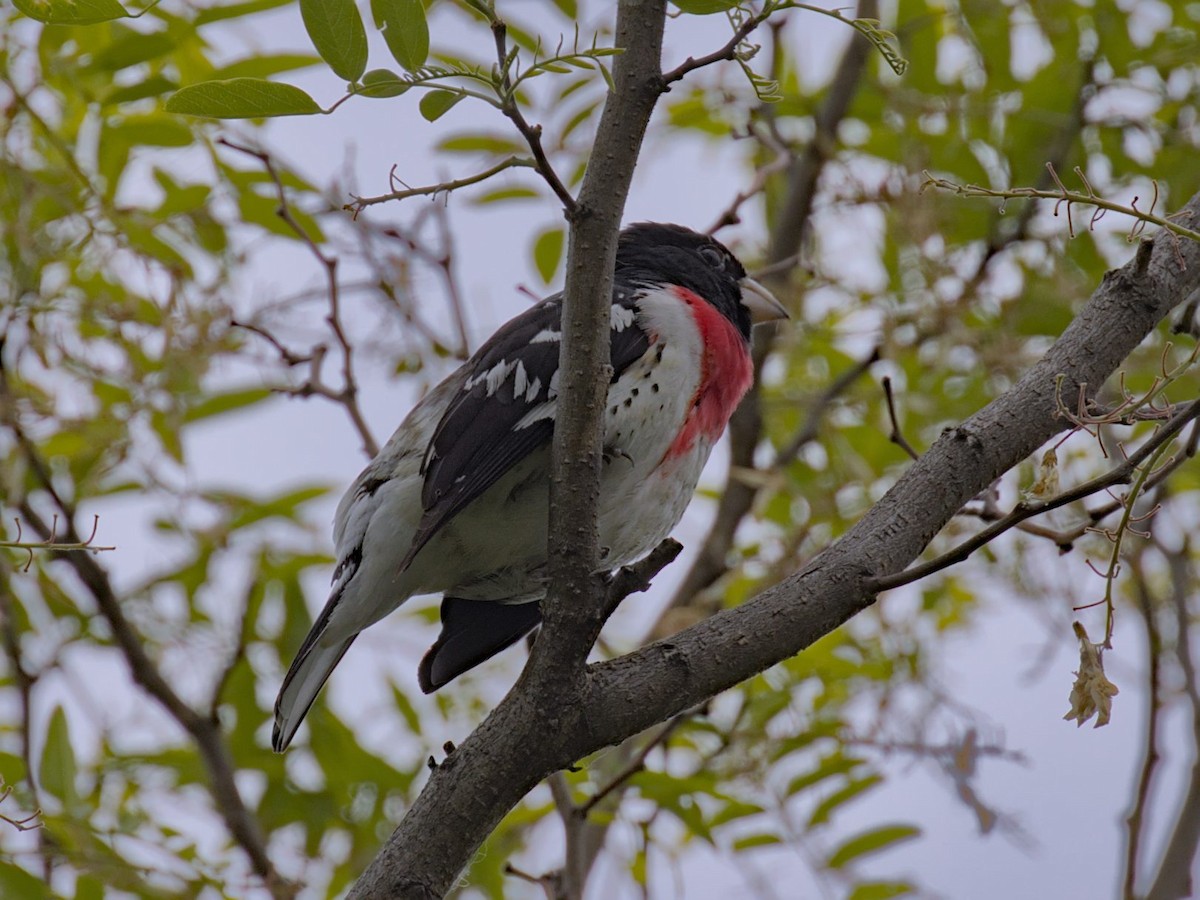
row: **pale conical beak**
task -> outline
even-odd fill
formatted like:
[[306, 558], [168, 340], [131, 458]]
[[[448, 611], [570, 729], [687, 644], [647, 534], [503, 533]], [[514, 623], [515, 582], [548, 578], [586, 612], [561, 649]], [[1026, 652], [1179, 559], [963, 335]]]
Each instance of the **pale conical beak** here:
[[742, 303], [749, 310], [752, 323], [757, 324], [789, 318], [789, 314], [776, 297], [763, 285], [747, 275], [739, 281], [742, 292]]

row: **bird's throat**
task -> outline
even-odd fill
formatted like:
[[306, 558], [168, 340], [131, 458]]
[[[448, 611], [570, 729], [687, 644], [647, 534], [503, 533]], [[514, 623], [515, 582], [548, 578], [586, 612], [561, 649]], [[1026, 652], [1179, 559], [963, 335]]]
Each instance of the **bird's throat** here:
[[703, 350], [700, 381], [695, 392], [683, 427], [666, 453], [667, 460], [688, 453], [701, 436], [711, 445], [719, 438], [738, 404], [752, 383], [753, 366], [747, 343], [732, 322], [716, 308], [688, 289], [676, 286], [673, 291], [689, 306], [700, 334], [700, 340]]

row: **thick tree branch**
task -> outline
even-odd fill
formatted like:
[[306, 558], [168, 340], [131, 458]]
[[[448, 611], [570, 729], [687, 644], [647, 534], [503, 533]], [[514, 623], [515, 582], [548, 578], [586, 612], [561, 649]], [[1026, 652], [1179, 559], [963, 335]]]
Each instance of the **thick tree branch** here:
[[[1058, 391], [1093, 393], [1173, 308], [1200, 286], [1200, 246], [1162, 234], [1122, 269], [1109, 273], [1083, 309], [1045, 356], [1011, 389], [933, 444], [856, 526], [796, 574], [747, 603], [619, 659], [589, 666], [582, 682], [547, 683], [536, 660], [556, 652], [543, 638], [518, 685], [471, 736], [440, 766], [386, 847], [356, 886], [356, 897], [426, 897], [444, 895], [484, 838], [520, 799], [546, 775], [666, 720], [803, 649], [874, 602], [874, 580], [900, 572], [912, 562], [961, 507], [1068, 424], [1058, 416]], [[1182, 211], [1192, 221], [1200, 220], [1200, 193]], [[557, 695], [538, 688], [558, 688]]]

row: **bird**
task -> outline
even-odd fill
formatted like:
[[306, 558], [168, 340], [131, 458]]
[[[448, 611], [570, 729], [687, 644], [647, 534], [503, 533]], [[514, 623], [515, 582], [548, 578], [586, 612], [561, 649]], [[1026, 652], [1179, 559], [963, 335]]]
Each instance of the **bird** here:
[[[276, 702], [272, 744], [277, 753], [286, 749], [325, 682], [360, 633], [416, 595], [441, 593], [441, 633], [418, 667], [419, 686], [428, 694], [519, 640], [538, 626], [546, 576], [551, 445], [557, 406], [562, 294], [540, 301], [505, 324], [460, 367], [424, 396], [349, 488], [336, 509], [333, 532], [337, 560], [330, 595], [286, 673]], [[684, 514], [709, 454], [753, 379], [751, 324], [787, 318], [784, 307], [719, 240], [678, 225], [640, 222], [623, 229], [618, 238], [610, 313], [611, 373], [604, 414], [598, 521], [601, 570], [610, 572], [639, 559], [665, 539]]]

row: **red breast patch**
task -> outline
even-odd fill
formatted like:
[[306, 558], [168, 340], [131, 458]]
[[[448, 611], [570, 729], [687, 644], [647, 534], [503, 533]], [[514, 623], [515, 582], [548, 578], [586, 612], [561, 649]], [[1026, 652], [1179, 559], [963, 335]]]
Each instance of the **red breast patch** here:
[[693, 292], [678, 286], [673, 286], [674, 293], [689, 306], [698, 328], [703, 349], [701, 377], [683, 427], [666, 453], [667, 460], [691, 451], [698, 436], [702, 434], [711, 442], [715, 442], [720, 436], [741, 399], [753, 381], [753, 365], [746, 342], [731, 321], [714, 307]]

